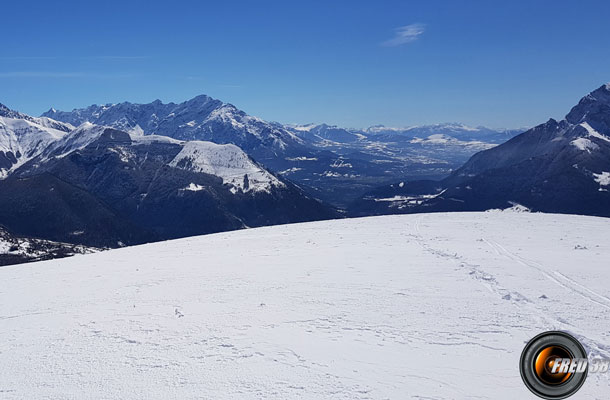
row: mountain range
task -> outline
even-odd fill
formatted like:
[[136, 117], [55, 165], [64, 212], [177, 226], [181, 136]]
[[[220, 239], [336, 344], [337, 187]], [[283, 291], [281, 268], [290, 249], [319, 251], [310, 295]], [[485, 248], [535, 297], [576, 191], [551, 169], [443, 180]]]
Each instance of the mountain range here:
[[[16, 112], [6, 113], [7, 117], [0, 117], [0, 155], [3, 161], [0, 171], [4, 179], [0, 180], [0, 225], [15, 235], [102, 247], [112, 247], [255, 226], [333, 218], [339, 216], [336, 210], [305, 194], [299, 187], [270, 172], [233, 144], [219, 144], [202, 141], [185, 141], [157, 135], [144, 135], [136, 130], [129, 132], [110, 127], [83, 122], [77, 129], [68, 124], [56, 123], [45, 117], [45, 124]], [[57, 130], [64, 125], [69, 131]]]
[[493, 148], [476, 153], [462, 166], [445, 179], [438, 181], [405, 181], [382, 186], [366, 194], [351, 205], [351, 215], [449, 211], [475, 211], [508, 207], [519, 204], [533, 211], [604, 216], [610, 216], [610, 84], [605, 84], [582, 98], [561, 121], [551, 119]]
[[248, 115], [234, 106], [205, 95], [201, 95], [179, 104], [171, 103], [165, 104], [158, 100], [145, 104], [133, 104], [128, 102], [105, 105], [93, 105], [83, 109], [77, 109], [70, 112], [64, 112], [51, 109], [41, 116], [78, 126], [86, 122], [98, 125], [110, 126], [130, 133], [150, 135], [161, 135], [180, 140], [192, 140], [209, 141], [220, 144], [234, 144], [254, 157], [262, 159], [281, 154], [286, 156], [297, 155], [307, 150], [302, 146], [302, 140], [278, 124], [272, 124]]
[[585, 96], [562, 121], [552, 120], [528, 130], [496, 130], [453, 123], [405, 128], [376, 126], [365, 129], [348, 129], [324, 124], [284, 125], [250, 116], [234, 106], [203, 95], [182, 103], [116, 104], [96, 105], [67, 112], [52, 109], [37, 118], [0, 106], [0, 227], [6, 236], [82, 245], [91, 248], [116, 247], [250, 227], [364, 215], [450, 211], [474, 211], [512, 207], [539, 211], [610, 216], [610, 85], [605, 85]]
[[391, 128], [348, 129], [327, 125], [284, 125], [251, 116], [227, 103], [202, 95], [179, 104], [171, 103], [165, 104], [159, 100], [146, 104], [122, 103], [91, 106], [66, 112], [50, 109], [42, 117], [78, 126], [85, 122], [111, 127], [138, 135], [161, 135], [180, 140], [200, 140], [223, 144], [235, 144], [250, 156], [270, 170], [296, 183], [310, 195], [344, 209], [350, 202], [381, 183], [408, 178], [442, 178], [458, 167], [477, 151], [492, 147], [515, 135], [518, 131], [496, 131], [485, 128], [472, 128], [459, 124], [447, 124], [399, 129]]

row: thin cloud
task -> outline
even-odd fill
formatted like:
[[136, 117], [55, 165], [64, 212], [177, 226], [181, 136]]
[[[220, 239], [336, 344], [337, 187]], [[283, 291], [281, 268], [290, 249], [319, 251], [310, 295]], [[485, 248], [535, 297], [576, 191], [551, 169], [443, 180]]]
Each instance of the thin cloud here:
[[25, 60], [23, 61], [34, 60], [51, 60], [59, 58], [55, 56], [1, 56], [0, 60], [7, 61], [20, 61]]
[[13, 71], [11, 72], [0, 72], [0, 78], [99, 78], [104, 79], [108, 78], [112, 79], [115, 78], [131, 78], [136, 75], [130, 74], [105, 74], [81, 72], [59, 72], [37, 71]]
[[395, 28], [395, 36], [392, 38], [381, 43], [382, 46], [393, 47], [402, 45], [416, 41], [425, 31], [425, 25], [423, 24], [417, 23]]
[[86, 75], [84, 73], [72, 72], [56, 72], [34, 71], [13, 71], [11, 72], [0, 72], [0, 77], [3, 78], [67, 78], [82, 77]]
[[19, 61], [42, 60], [56, 60], [60, 59], [77, 60], [114, 60], [118, 61], [133, 60], [142, 60], [151, 59], [151, 56], [133, 55], [93, 55], [91, 56], [70, 56], [66, 57], [50, 56], [1, 56], [0, 60], [9, 61]]

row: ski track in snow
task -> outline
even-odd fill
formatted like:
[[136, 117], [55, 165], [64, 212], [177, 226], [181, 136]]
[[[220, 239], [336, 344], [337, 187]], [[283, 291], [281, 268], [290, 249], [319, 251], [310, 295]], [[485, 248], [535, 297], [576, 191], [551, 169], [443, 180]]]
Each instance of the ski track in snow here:
[[[0, 268], [0, 399], [162, 399], [169, 398], [192, 399], [533, 399], [519, 376], [518, 361], [525, 342], [544, 330], [568, 330], [580, 339], [592, 356], [610, 357], [610, 246], [607, 242], [610, 226], [604, 218], [542, 214], [492, 212], [373, 217], [268, 227], [170, 241], [57, 260]], [[574, 399], [606, 399], [610, 383], [607, 375], [591, 375]]]

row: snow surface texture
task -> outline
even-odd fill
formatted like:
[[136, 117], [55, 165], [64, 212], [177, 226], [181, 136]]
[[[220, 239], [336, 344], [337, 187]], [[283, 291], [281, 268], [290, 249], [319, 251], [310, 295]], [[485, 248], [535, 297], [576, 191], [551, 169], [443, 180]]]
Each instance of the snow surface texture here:
[[239, 147], [230, 144], [222, 145], [200, 141], [185, 142], [183, 148], [170, 163], [170, 166], [218, 176], [223, 179], [223, 183], [231, 185], [234, 191], [240, 190], [246, 192], [251, 190], [255, 192], [264, 191], [270, 191], [272, 187], [284, 187], [283, 183], [249, 158]]
[[[182, 239], [45, 262], [0, 268], [0, 397], [4, 399], [170, 399], [406, 399], [534, 399], [521, 381], [517, 364], [525, 343], [540, 332], [553, 329], [567, 330], [578, 337], [592, 356], [610, 357], [610, 251], [608, 219], [592, 217], [504, 212], [486, 212], [374, 217], [269, 227]], [[607, 375], [590, 375], [575, 399], [607, 399], [610, 382]]]

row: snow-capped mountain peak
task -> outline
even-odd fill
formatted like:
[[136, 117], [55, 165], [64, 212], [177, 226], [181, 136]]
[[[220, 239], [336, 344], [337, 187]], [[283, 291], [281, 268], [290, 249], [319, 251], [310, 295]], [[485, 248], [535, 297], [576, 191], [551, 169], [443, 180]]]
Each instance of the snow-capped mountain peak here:
[[266, 122], [261, 119], [247, 114], [233, 105], [212, 98], [206, 95], [200, 95], [179, 104], [171, 103], [164, 104], [159, 99], [147, 104], [124, 103], [102, 106], [95, 105], [82, 109], [77, 109], [70, 112], [50, 111], [42, 115], [79, 125], [86, 121], [101, 125], [105, 125], [130, 132], [139, 131], [146, 135], [154, 134], [167, 136], [181, 140], [202, 140], [222, 144], [235, 144], [248, 153], [259, 156], [285, 150], [292, 146], [302, 145], [302, 140], [288, 130], [279, 125]]
[[37, 118], [28, 115], [11, 109], [4, 105], [0, 103], [0, 117], [4, 117], [9, 118], [26, 120], [33, 123], [41, 126], [46, 127], [65, 132], [68, 132], [75, 128], [74, 126], [68, 123], [60, 122], [45, 116]]
[[605, 84], [583, 97], [575, 107], [567, 114], [566, 119], [570, 124], [578, 124], [582, 122], [586, 122], [595, 129], [603, 133], [610, 131], [610, 84]]

